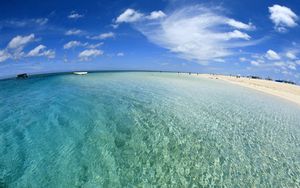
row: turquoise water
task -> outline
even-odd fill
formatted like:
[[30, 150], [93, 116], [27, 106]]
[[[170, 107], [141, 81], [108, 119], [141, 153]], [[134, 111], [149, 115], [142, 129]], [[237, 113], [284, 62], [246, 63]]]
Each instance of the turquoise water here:
[[300, 187], [300, 107], [282, 99], [218, 80], [203, 79], [187, 75], [178, 75], [174, 73], [95, 73], [84, 76], [64, 75], [31, 78], [26, 80], [0, 80], [0, 187], [205, 187], [209, 185], [219, 187]]

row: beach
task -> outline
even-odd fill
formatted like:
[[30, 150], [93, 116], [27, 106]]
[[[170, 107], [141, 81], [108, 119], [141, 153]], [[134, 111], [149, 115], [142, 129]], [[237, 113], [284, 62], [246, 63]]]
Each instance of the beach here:
[[212, 79], [217, 79], [225, 81], [242, 86], [260, 91], [269, 94], [286, 99], [299, 105], [300, 105], [300, 86], [285, 83], [281, 83], [270, 80], [256, 79], [243, 77], [229, 76], [224, 75], [206, 74], [199, 74], [198, 76], [200, 77]]

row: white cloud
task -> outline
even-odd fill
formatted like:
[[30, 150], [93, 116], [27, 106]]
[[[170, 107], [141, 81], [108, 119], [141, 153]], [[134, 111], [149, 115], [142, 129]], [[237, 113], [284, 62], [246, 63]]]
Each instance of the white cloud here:
[[28, 54], [28, 56], [39, 56], [39, 55], [42, 51], [43, 50], [47, 47], [43, 45], [38, 45], [38, 46], [31, 50]]
[[91, 44], [87, 45], [87, 48], [93, 48], [91, 49], [96, 48], [104, 44], [103, 42], [99, 42], [101, 43]]
[[65, 34], [66, 35], [78, 35], [82, 34], [82, 31], [78, 29], [70, 29], [72, 30], [68, 30]]
[[151, 12], [149, 16], [147, 16], [147, 19], [151, 19], [150, 20], [162, 18], [166, 16], [166, 14], [160, 10], [159, 11], [155, 11]]
[[89, 37], [91, 39], [99, 40], [103, 40], [109, 38], [114, 38], [115, 36], [116, 35], [112, 32], [106, 32], [108, 33], [103, 33], [97, 36]]
[[116, 27], [121, 23], [131, 23], [140, 21], [145, 20], [154, 20], [166, 17], [166, 15], [163, 11], [159, 10], [157, 11], [153, 11], [148, 15], [146, 15], [137, 11], [133, 9], [127, 9], [120, 15], [116, 18], [116, 25], [112, 25], [115, 27]]
[[239, 31], [237, 30], [232, 31], [234, 32], [228, 32], [225, 36], [224, 34], [224, 39], [228, 40], [233, 39], [241, 39], [250, 40], [251, 37], [247, 34]]
[[116, 56], [120, 57], [124, 56], [124, 53], [122, 52], [120, 52], [116, 54], [118, 55]]
[[19, 35], [15, 37], [9, 42], [8, 47], [9, 48], [14, 49], [18, 48], [22, 48], [29, 43], [33, 41], [34, 41], [35, 37], [35, 35], [33, 34], [32, 34], [25, 36], [21, 36]]
[[44, 56], [50, 58], [54, 58], [55, 56], [55, 52], [52, 50], [46, 50], [46, 46], [42, 45], [38, 45], [38, 46], [31, 50], [27, 55], [29, 57], [37, 57]]
[[251, 65], [256, 66], [260, 66], [260, 63], [257, 61], [252, 60], [250, 63]]
[[266, 56], [267, 59], [272, 60], [279, 60], [281, 58], [276, 52], [272, 50], [268, 50], [265, 56]]
[[94, 44], [90, 44], [87, 42], [83, 43], [79, 41], [70, 41], [64, 45], [63, 48], [65, 49], [69, 49], [79, 47], [94, 48], [96, 48], [104, 44], [103, 42], [98, 43]]
[[33, 19], [34, 22], [39, 25], [44, 25], [48, 23], [49, 19], [47, 18], [39, 18], [37, 19]]
[[22, 58], [25, 54], [23, 51], [24, 47], [35, 40], [35, 35], [33, 34], [29, 34], [31, 35], [23, 36], [19, 35], [11, 39], [11, 40], [8, 44], [5, 50], [7, 54], [10, 54], [9, 57], [14, 59], [18, 59]]
[[79, 41], [70, 41], [64, 45], [63, 48], [66, 49], [74, 48], [80, 46], [85, 46], [85, 44], [84, 44]]
[[274, 5], [270, 7], [269, 6], [270, 18], [275, 25], [275, 29], [279, 32], [284, 32], [288, 29], [285, 28], [289, 27], [291, 28], [297, 26], [297, 21], [298, 17], [290, 8], [283, 6], [278, 5]]
[[39, 27], [47, 24], [49, 20], [48, 18], [35, 18], [33, 19], [12, 19], [4, 20], [0, 21], [0, 25], [3, 27], [15, 28], [22, 27], [31, 27], [31, 28], [35, 27]]
[[292, 60], [297, 59], [296, 55], [292, 52], [287, 52], [286, 54], [286, 58], [287, 57]]
[[74, 11], [73, 10], [70, 14], [69, 16], [68, 14], [68, 18], [71, 19], [78, 19], [83, 17], [85, 16]]
[[247, 60], [245, 57], [241, 57], [239, 58], [240, 62], [246, 62]]
[[26, 54], [23, 50], [28, 43], [35, 41], [35, 35], [33, 34], [32, 34], [25, 36], [21, 36], [19, 35], [11, 39], [7, 46], [4, 50], [0, 50], [0, 63], [9, 59], [13, 59], [17, 60], [25, 57], [44, 56], [50, 58], [54, 58], [55, 56], [55, 51], [51, 50], [46, 50], [46, 46], [42, 45], [39, 45], [27, 53]]
[[233, 27], [238, 29], [249, 30], [254, 30], [255, 28], [255, 26], [251, 23], [246, 24], [242, 22], [234, 20], [235, 19], [228, 19], [227, 22], [227, 24]]
[[133, 25], [152, 42], [173, 52], [178, 54], [183, 58], [190, 60], [194, 60], [205, 65], [210, 60], [226, 57], [234, 53], [234, 49], [256, 44], [253, 42], [247, 42], [251, 37], [246, 33], [236, 30], [232, 30], [232, 27], [238, 28], [250, 29], [236, 20], [236, 22], [228, 22], [231, 18], [224, 16], [219, 10], [211, 9], [201, 6], [194, 6], [181, 9], [169, 14], [163, 19], [153, 20], [149, 20]]
[[122, 22], [126, 23], [135, 22], [143, 18], [144, 15], [143, 14], [138, 12], [133, 9], [128, 9], [124, 11], [121, 15], [117, 17], [116, 22], [117, 23], [124, 23]]
[[292, 49], [287, 51], [278, 53], [272, 50], [268, 50], [267, 53], [263, 54], [255, 54], [251, 55], [251, 57], [253, 61], [251, 62], [250, 60], [251, 65], [256, 66], [257, 66], [262, 70], [267, 71], [265, 72], [274, 71], [277, 73], [283, 73], [283, 71], [287, 71], [291, 73], [297, 74], [297, 69], [300, 64], [300, 62], [297, 58], [295, 54], [296, 52], [297, 54], [297, 49]]
[[0, 50], [0, 62], [3, 62], [12, 57], [11, 56], [6, 50], [5, 50]]
[[95, 57], [103, 54], [103, 51], [95, 49], [87, 49], [89, 50], [85, 50], [79, 53], [78, 58], [79, 56], [80, 60], [86, 61], [90, 59], [91, 57]]
[[296, 70], [296, 65], [294, 64], [290, 64], [289, 63], [288, 68], [292, 70]]
[[295, 72], [296, 68], [296, 63], [288, 61], [287, 62], [279, 61], [280, 62], [275, 62], [273, 65], [282, 69], [282, 70], [286, 70], [290, 69], [288, 70], [294, 70]]

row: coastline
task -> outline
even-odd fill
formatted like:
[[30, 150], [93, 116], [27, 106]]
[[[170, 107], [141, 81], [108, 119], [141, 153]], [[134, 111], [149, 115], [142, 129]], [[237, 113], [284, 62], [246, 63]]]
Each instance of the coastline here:
[[[270, 80], [256, 79], [244, 77], [229, 76], [225, 75], [213, 74], [198, 74], [192, 73], [191, 75], [198, 77], [209, 79], [217, 79], [231, 83], [252, 89], [268, 94], [279, 97], [294, 103], [300, 106], [300, 86], [291, 84], [277, 82]], [[94, 73], [117, 72], [153, 72], [162, 73], [160, 72], [169, 73], [178, 73], [175, 71], [168, 71], [146, 70], [89, 70], [88, 73]], [[30, 77], [34, 77], [49, 76], [64, 74], [73, 74], [73, 71], [69, 71], [65, 72], [54, 72], [40, 73], [30, 74]], [[17, 77], [5, 77], [0, 79], [0, 81], [15, 79]]]
[[245, 87], [259, 91], [275, 96], [282, 98], [299, 105], [300, 107], [300, 86], [285, 83], [281, 83], [269, 80], [256, 79], [243, 77], [229, 76], [221, 75], [203, 74], [199, 74], [198, 77], [201, 77], [209, 79], [217, 79], [228, 82]]
[[55, 72], [35, 72], [31, 73], [25, 72], [21, 72], [13, 74], [7, 75], [0, 75], [0, 81], [5, 80], [9, 80], [16, 79], [17, 75], [20, 74], [28, 74], [29, 78], [36, 77], [54, 76], [59, 75], [71, 74], [71, 75], [75, 72], [86, 72], [90, 74], [93, 73], [112, 73], [117, 72], [115, 73], [124, 72], [157, 72], [176, 73], [173, 71], [168, 71], [150, 70], [146, 70], [141, 69], [141, 70], [130, 69], [126, 70], [127, 69], [113, 70], [108, 69], [98, 70], [80, 69], [76, 69], [72, 70]]

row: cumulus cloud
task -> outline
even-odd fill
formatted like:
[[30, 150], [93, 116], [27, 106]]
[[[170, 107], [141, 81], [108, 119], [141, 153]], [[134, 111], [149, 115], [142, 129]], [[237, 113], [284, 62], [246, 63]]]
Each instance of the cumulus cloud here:
[[232, 31], [234, 32], [229, 32], [224, 34], [224, 36], [223, 36], [225, 40], [236, 39], [242, 39], [249, 40], [251, 37], [247, 34], [243, 32], [236, 30]]
[[228, 19], [227, 22], [227, 24], [237, 29], [250, 30], [254, 30], [255, 28], [255, 26], [251, 23], [246, 24], [242, 22], [234, 20], [235, 19]]
[[284, 62], [285, 61], [277, 61], [279, 62], [275, 62], [273, 65], [283, 70], [290, 70], [295, 71], [296, 69], [296, 63], [288, 61]]
[[79, 53], [78, 58], [79, 56], [80, 60], [85, 61], [89, 60], [91, 57], [96, 57], [102, 55], [103, 55], [103, 51], [95, 49], [89, 49], [85, 50]]
[[35, 41], [35, 35], [33, 34], [29, 34], [31, 35], [23, 36], [19, 35], [11, 39], [6, 48], [6, 49], [3, 50], [6, 51], [7, 54], [9, 54], [9, 57], [13, 59], [18, 59], [22, 58], [25, 54], [23, 51], [23, 50], [25, 47], [25, 46], [34, 41]]
[[144, 20], [155, 20], [160, 19], [165, 17], [166, 15], [163, 11], [159, 10], [157, 11], [153, 11], [148, 15], [143, 14], [136, 10], [132, 9], [128, 8], [130, 9], [125, 10], [122, 14], [117, 17], [115, 21], [114, 27], [118, 27], [118, 24], [125, 23], [132, 23]]
[[29, 43], [33, 41], [34, 41], [35, 37], [35, 35], [33, 34], [32, 34], [25, 36], [21, 36], [19, 35], [15, 37], [9, 42], [8, 47], [9, 48], [14, 49], [18, 48], [22, 48]]
[[297, 59], [296, 55], [292, 52], [287, 52], [286, 54], [286, 58], [287, 57], [292, 60]]
[[141, 13], [133, 9], [129, 9], [125, 10], [122, 14], [117, 17], [116, 22], [117, 23], [124, 23], [122, 22], [126, 23], [135, 22], [143, 18], [144, 15]]
[[56, 53], [52, 50], [47, 50], [45, 45], [39, 45], [30, 51], [31, 52], [26, 53], [23, 51], [26, 45], [27, 45], [31, 42], [35, 41], [35, 35], [33, 34], [29, 34], [31, 35], [23, 36], [19, 35], [11, 39], [6, 48], [2, 50], [0, 50], [0, 62], [7, 61], [5, 60], [12, 59], [20, 59], [26, 57], [33, 57], [42, 56], [50, 58], [54, 58]]
[[96, 48], [104, 44], [103, 42], [93, 44], [89, 44], [88, 42], [83, 43], [79, 41], [69, 41], [68, 43], [64, 44], [63, 48], [66, 50], [67, 49], [69, 49], [79, 47], [94, 48]]
[[70, 41], [63, 46], [64, 49], [68, 49], [77, 47], [81, 46], [85, 46], [85, 44], [84, 44], [79, 41]]
[[106, 32], [108, 33], [103, 33], [97, 36], [89, 37], [91, 39], [99, 40], [103, 40], [109, 38], [114, 38], [115, 36], [116, 35], [112, 32]]
[[213, 9], [201, 6], [193, 6], [191, 7], [187, 7], [180, 9], [168, 14], [164, 18], [155, 20], [144, 20], [143, 22], [134, 24], [133, 26], [142, 33], [152, 42], [177, 54], [181, 57], [189, 60], [193, 60], [206, 65], [210, 59], [211, 60], [225, 57], [234, 54], [234, 49], [256, 44], [256, 41], [247, 41], [251, 39], [250, 35], [237, 29], [246, 30], [250, 30], [255, 27], [251, 24], [246, 24], [228, 17], [224, 16], [220, 10]]
[[44, 56], [50, 58], [54, 58], [55, 56], [55, 52], [52, 50], [46, 50], [46, 46], [42, 45], [38, 45], [38, 46], [31, 50], [27, 55], [29, 57], [39, 57]]
[[298, 17], [290, 8], [283, 6], [278, 5], [274, 5], [270, 7], [269, 6], [270, 18], [275, 25], [274, 29], [275, 28], [278, 32], [283, 32], [287, 31], [287, 27], [291, 28], [297, 26], [297, 23]]
[[267, 59], [272, 60], [279, 60], [281, 58], [276, 52], [272, 50], [268, 50], [266, 53], [266, 55], [265, 55]]
[[82, 30], [78, 29], [72, 29], [67, 31], [66, 30], [65, 35], [70, 35], [68, 36], [73, 35], [79, 35], [83, 33]]
[[29, 58], [31, 56], [39, 56], [40, 53], [41, 55], [42, 50], [46, 48], [46, 46], [42, 45], [38, 45], [38, 46], [31, 50], [28, 54]]
[[78, 19], [83, 17], [85, 16], [74, 11], [72, 11], [68, 16], [69, 19]]
[[156, 19], [162, 18], [166, 16], [166, 14], [160, 10], [159, 11], [155, 11], [151, 12], [149, 16], [145, 17], [151, 20]]
[[275, 72], [284, 74], [284, 70], [286, 72], [292, 73], [290, 74], [293, 76], [292, 72], [296, 74], [298, 64], [298, 60], [294, 53], [296, 52], [292, 50], [285, 52], [278, 53], [272, 50], [268, 50], [265, 54], [253, 54], [251, 57], [250, 61], [249, 61], [252, 66], [257, 67], [266, 71], [277, 71]]

